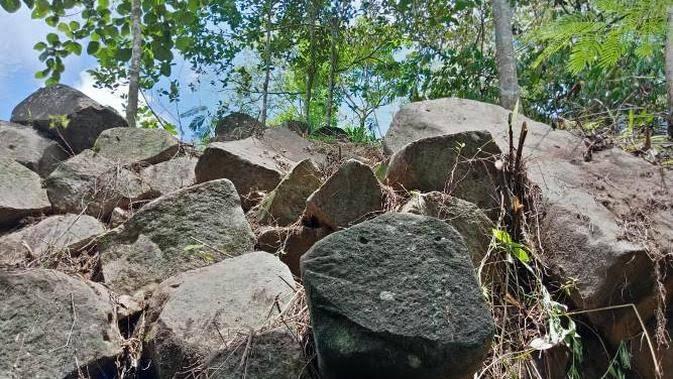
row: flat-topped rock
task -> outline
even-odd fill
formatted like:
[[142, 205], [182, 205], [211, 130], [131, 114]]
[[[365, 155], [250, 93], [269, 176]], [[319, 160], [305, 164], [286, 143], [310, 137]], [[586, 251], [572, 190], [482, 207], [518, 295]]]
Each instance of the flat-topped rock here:
[[41, 186], [41, 180], [38, 174], [25, 167], [12, 159], [0, 157], [0, 226], [6, 226], [26, 216], [43, 212], [49, 209], [50, 205], [47, 193]]
[[[169, 378], [189, 367], [194, 367], [222, 350], [230, 352], [237, 350], [238, 346], [227, 347], [225, 342], [240, 338], [246, 339], [248, 334], [272, 322], [274, 317], [283, 309], [294, 294], [293, 279], [289, 269], [276, 257], [264, 252], [253, 252], [172, 277], [160, 284], [149, 302], [147, 320], [152, 326], [145, 337], [149, 354], [156, 368], [158, 377]], [[251, 355], [251, 362], [267, 359]], [[273, 372], [266, 372], [267, 378]]]
[[230, 181], [222, 179], [182, 189], [163, 196], [145, 205], [121, 226], [111, 232], [100, 243], [102, 269], [105, 282], [116, 293], [129, 295], [150, 290], [160, 282], [171, 276], [188, 270], [210, 265], [225, 259], [252, 251], [254, 244], [254, 236], [241, 208], [238, 194]]
[[76, 249], [82, 246], [95, 237], [104, 233], [105, 229], [104, 225], [95, 218], [87, 215], [68, 214], [48, 217], [35, 224], [31, 225], [13, 233], [0, 237], [0, 265], [8, 265], [13, 266], [40, 259], [49, 254], [55, 254], [67, 249]]
[[31, 126], [63, 145], [66, 150], [78, 153], [93, 146], [100, 133], [107, 129], [127, 126], [126, 121], [115, 111], [111, 108], [103, 106], [77, 90], [66, 85], [58, 84], [37, 90], [14, 108], [10, 121], [17, 123]]
[[493, 321], [482, 297], [468, 250], [458, 232], [446, 223], [435, 218], [408, 214], [388, 213], [345, 230], [333, 233], [314, 245], [301, 259], [302, 280], [306, 290], [319, 365], [324, 378], [430, 378], [445, 379], [470, 377], [479, 368], [489, 349], [494, 331]]
[[354, 223], [361, 222], [383, 209], [383, 193], [379, 182], [370, 168], [357, 160], [350, 160], [345, 163], [320, 187], [307, 199], [304, 217], [312, 222], [334, 229], [346, 227]]
[[2, 121], [0, 121], [0, 157], [12, 159], [25, 166], [38, 174], [42, 177], [46, 177], [55, 167], [59, 162], [67, 158], [67, 153], [58, 143], [42, 136], [35, 130], [29, 127], [23, 125]]
[[154, 164], [169, 160], [176, 155], [179, 149], [179, 142], [175, 137], [165, 130], [161, 129], [153, 129], [120, 127], [122, 128], [113, 128], [105, 130], [100, 134], [95, 143], [93, 149], [99, 155], [122, 164], [133, 164], [137, 163]]
[[254, 191], [272, 191], [295, 164], [314, 155], [311, 151], [311, 143], [288, 129], [278, 127], [266, 129], [260, 137], [250, 137], [242, 140], [226, 142], [215, 142], [208, 145], [200, 158], [195, 170], [198, 183], [221, 178], [226, 178], [232, 181], [240, 194], [244, 196]]
[[427, 192], [434, 191], [444, 192], [473, 203], [490, 213], [493, 217], [497, 217], [500, 203], [496, 193], [498, 172], [493, 163], [499, 158], [500, 150], [490, 134], [484, 131], [470, 131], [453, 134], [424, 138], [410, 143], [394, 154], [390, 161], [386, 176], [387, 183], [402, 190]]
[[140, 171], [140, 175], [144, 182], [148, 184], [153, 192], [157, 194], [162, 195], [196, 184], [195, 169], [198, 159], [191, 157], [177, 157], [170, 160], [149, 166], [144, 168]]
[[115, 307], [111, 294], [100, 284], [79, 280], [54, 270], [32, 269], [24, 271], [0, 271], [0, 357], [0, 371], [3, 377], [12, 378], [69, 378], [78, 376], [78, 370], [94, 378], [114, 377], [116, 373], [115, 361], [122, 348], [122, 340], [114, 317]]
[[134, 172], [104, 157], [98, 155], [91, 150], [87, 150], [61, 163], [45, 180], [45, 185], [50, 202], [57, 211], [65, 213], [78, 213], [83, 212], [89, 215], [100, 218], [106, 218], [116, 206], [124, 206], [131, 201], [145, 199], [151, 196], [150, 187]]

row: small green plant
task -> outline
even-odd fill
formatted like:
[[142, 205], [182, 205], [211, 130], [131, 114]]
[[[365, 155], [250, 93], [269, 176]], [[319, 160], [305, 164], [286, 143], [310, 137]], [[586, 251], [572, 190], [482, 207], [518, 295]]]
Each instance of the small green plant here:
[[53, 129], [59, 128], [63, 128], [64, 129], [68, 127], [70, 120], [67, 115], [50, 115], [49, 118], [49, 127]]
[[348, 127], [344, 129], [350, 141], [356, 143], [371, 143], [376, 141], [375, 136], [367, 128], [357, 127]]
[[496, 243], [498, 247], [502, 249], [507, 255], [507, 260], [511, 262], [513, 257], [519, 261], [524, 264], [528, 264], [530, 260], [530, 256], [524, 246], [520, 243], [514, 242], [511, 236], [507, 231], [499, 229], [493, 229], [492, 232]]

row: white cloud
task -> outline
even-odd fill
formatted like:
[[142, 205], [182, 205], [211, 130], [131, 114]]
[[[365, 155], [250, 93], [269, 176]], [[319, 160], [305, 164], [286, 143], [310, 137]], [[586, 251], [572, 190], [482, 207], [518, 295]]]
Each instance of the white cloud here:
[[107, 88], [95, 88], [95, 80], [87, 71], [82, 71], [79, 76], [79, 80], [75, 83], [74, 87], [96, 101], [103, 105], [112, 107], [118, 112], [123, 115], [124, 113], [124, 107], [125, 101], [122, 95], [128, 92], [128, 85], [121, 85], [114, 91]]

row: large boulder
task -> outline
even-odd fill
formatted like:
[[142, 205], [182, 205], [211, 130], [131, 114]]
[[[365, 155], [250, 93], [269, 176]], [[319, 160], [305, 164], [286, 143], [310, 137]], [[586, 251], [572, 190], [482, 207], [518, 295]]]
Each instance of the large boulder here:
[[344, 164], [317, 190], [307, 199], [304, 217], [308, 220], [319, 225], [328, 227], [335, 230], [339, 228], [347, 227], [352, 224], [363, 221], [368, 217], [383, 209], [384, 196], [379, 182], [370, 168], [357, 160], [349, 160]]
[[137, 163], [154, 164], [168, 160], [175, 156], [179, 149], [179, 141], [164, 129], [154, 129], [121, 127], [117, 128], [107, 129], [100, 134], [95, 143], [93, 149], [99, 155], [124, 165]]
[[144, 168], [140, 171], [140, 175], [143, 181], [147, 183], [155, 194], [163, 195], [192, 185], [196, 183], [195, 170], [198, 159], [190, 157], [178, 157], [173, 159]]
[[0, 363], [0, 376], [8, 378], [79, 378], [78, 370], [93, 378], [110, 378], [116, 375], [115, 358], [121, 351], [121, 338], [114, 315], [115, 307], [110, 293], [103, 286], [96, 283], [79, 280], [53, 270], [34, 269], [25, 271], [10, 272], [0, 270]]
[[105, 229], [104, 225], [94, 217], [86, 215], [67, 214], [48, 217], [37, 223], [10, 234], [0, 237], [0, 265], [17, 265], [31, 261], [43, 259], [45, 255], [58, 253], [67, 249], [76, 249], [83, 246], [93, 238], [104, 233]]
[[279, 226], [286, 226], [294, 223], [301, 217], [306, 205], [306, 200], [322, 183], [320, 171], [316, 166], [311, 159], [306, 159], [294, 166], [290, 172], [278, 185], [275, 189], [266, 196], [257, 209], [257, 217], [261, 222], [269, 224], [275, 224]]
[[495, 215], [500, 206], [496, 195], [497, 181], [497, 172], [494, 162], [499, 158], [500, 150], [489, 132], [475, 131], [426, 138], [412, 142], [392, 156], [385, 179], [391, 185], [408, 191], [417, 190], [422, 192], [443, 191], [473, 203]]
[[[284, 309], [294, 293], [293, 278], [287, 267], [275, 257], [264, 252], [253, 252], [212, 265], [180, 274], [161, 283], [153, 294], [148, 306], [147, 322], [152, 325], [145, 338], [149, 356], [156, 368], [158, 377], [165, 378], [189, 376], [183, 371], [204, 362], [222, 350], [234, 350], [240, 346], [227, 346], [238, 339], [245, 344], [249, 335], [271, 323], [280, 310]], [[294, 366], [295, 374], [302, 368]], [[269, 374], [265, 377], [276, 377]], [[290, 377], [286, 374], [281, 377]], [[256, 359], [253, 354], [252, 361]]]
[[45, 180], [45, 186], [52, 205], [57, 211], [65, 213], [83, 213], [105, 219], [116, 206], [125, 206], [129, 201], [145, 199], [151, 195], [150, 187], [134, 172], [98, 155], [91, 150], [87, 150], [61, 163]]
[[430, 378], [445, 379], [470, 377], [479, 367], [489, 349], [494, 331], [493, 321], [482, 297], [471, 260], [462, 238], [454, 228], [435, 218], [409, 214], [390, 213], [330, 235], [316, 244], [302, 257], [301, 264], [303, 282], [306, 290], [319, 365], [324, 378], [412, 378], [423, 379]]
[[407, 202], [400, 208], [400, 212], [409, 213], [433, 217], [443, 220], [456, 229], [462, 236], [469, 250], [474, 266], [478, 266], [489, 248], [494, 224], [481, 209], [474, 204], [441, 192], [432, 192], [423, 194], [414, 192]]
[[211, 143], [206, 148], [195, 169], [197, 181], [198, 183], [221, 178], [226, 178], [232, 181], [240, 195], [244, 196], [254, 191], [270, 191], [274, 189], [294, 165], [300, 161], [311, 157], [321, 159], [314, 155], [311, 150], [312, 144], [288, 129], [277, 127], [265, 130], [262, 136], [252, 137], [237, 141]]
[[14, 108], [11, 118], [12, 122], [31, 126], [60, 143], [69, 151], [71, 150], [75, 153], [91, 148], [102, 131], [117, 127], [126, 127], [127, 123], [118, 113], [111, 108], [101, 105], [77, 90], [65, 85], [58, 84], [40, 89], [33, 93]]
[[244, 139], [260, 133], [264, 130], [265, 126], [256, 119], [244, 113], [237, 112], [233, 112], [218, 121], [215, 128], [215, 139], [218, 141], [231, 141]]
[[47, 192], [42, 188], [39, 175], [22, 165], [11, 159], [0, 157], [0, 227], [9, 225], [18, 220], [26, 216], [46, 211], [50, 208], [49, 200], [47, 196]]
[[[562, 283], [571, 283], [571, 299], [582, 310], [630, 303], [637, 304], [640, 315], [645, 321], [653, 317], [657, 305], [653, 262], [648, 256], [648, 251], [661, 256], [670, 255], [673, 248], [673, 198], [669, 186], [672, 180], [670, 173], [616, 148], [593, 153], [593, 159], [587, 162], [584, 158], [583, 140], [569, 133], [519, 116], [513, 132], [518, 136], [520, 123], [525, 120], [529, 128], [523, 151], [531, 185], [538, 187], [543, 211], [540, 229], [544, 250], [543, 258], [553, 276]], [[487, 129], [504, 152], [508, 150], [508, 111], [496, 105], [451, 98], [408, 104], [397, 113], [384, 140], [385, 151], [392, 153], [421, 138]], [[604, 335], [617, 346], [622, 338], [640, 333], [640, 325], [632, 309], [623, 308], [600, 312], [591, 312], [587, 315]], [[672, 289], [671, 276], [664, 273], [665, 286]]]
[[43, 177], [47, 176], [55, 167], [59, 162], [67, 158], [67, 153], [59, 144], [38, 134], [38, 132], [31, 128], [23, 125], [0, 121], [0, 157], [12, 159], [32, 170]]
[[133, 296], [138, 290], [152, 289], [155, 285], [173, 275], [189, 270], [209, 265], [227, 258], [251, 251], [254, 245], [254, 236], [241, 208], [238, 194], [230, 181], [222, 179], [182, 189], [159, 198], [144, 206], [125, 223], [102, 238], [100, 249], [103, 275], [106, 284], [117, 293]]

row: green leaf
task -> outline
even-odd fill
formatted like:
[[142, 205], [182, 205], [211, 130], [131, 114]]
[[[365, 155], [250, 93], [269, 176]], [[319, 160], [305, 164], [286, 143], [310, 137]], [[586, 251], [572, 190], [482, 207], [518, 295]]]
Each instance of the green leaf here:
[[46, 38], [48, 42], [52, 45], [55, 45], [59, 43], [59, 38], [57, 34], [53, 33], [49, 33]]
[[119, 49], [117, 52], [115, 57], [120, 61], [126, 62], [130, 60], [131, 59], [132, 51], [132, 50], [127, 48], [125, 49]]
[[59, 23], [57, 27], [57, 30], [61, 31], [61, 32], [66, 34], [70, 32], [70, 28], [69, 28], [68, 24], [61, 22], [63, 23]]
[[33, 8], [34, 4], [34, 0], [23, 0], [23, 2], [29, 9], [32, 8]]
[[36, 43], [33, 48], [34, 50], [38, 51], [42, 51], [46, 49], [47, 48], [47, 44], [41, 41], [41, 42]]
[[98, 52], [100, 45], [98, 42], [94, 41], [90, 41], [87, 47], [87, 54], [92, 55]]
[[74, 31], [80, 28], [80, 24], [76, 21], [72, 21], [69, 23], [69, 27], [71, 31]]
[[50, 26], [52, 27], [56, 27], [57, 23], [58, 25], [59, 17], [55, 15], [50, 16], [45, 18], [45, 23]]
[[0, 0], [0, 6], [8, 12], [13, 13], [19, 10], [21, 6], [21, 4], [20, 0]]
[[48, 69], [40, 71], [39, 71], [35, 73], [35, 78], [38, 79], [42, 79], [46, 78], [48, 74], [51, 71]]
[[191, 46], [191, 42], [192, 42], [191, 38], [185, 36], [181, 36], [176, 39], [175, 44], [176, 48], [181, 51], [185, 51], [186, 50]]
[[82, 46], [78, 42], [68, 41], [64, 44], [64, 48], [69, 52], [76, 55], [81, 55], [82, 50]]

